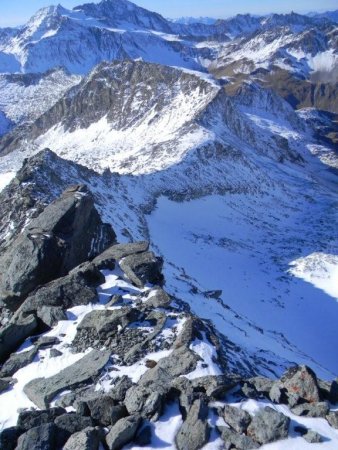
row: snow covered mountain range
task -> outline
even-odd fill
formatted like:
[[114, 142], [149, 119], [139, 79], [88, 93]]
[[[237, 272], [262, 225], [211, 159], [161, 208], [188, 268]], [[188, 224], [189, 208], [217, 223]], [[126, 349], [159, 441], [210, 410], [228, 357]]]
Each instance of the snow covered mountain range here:
[[[338, 245], [337, 226], [338, 122], [337, 118], [338, 26], [333, 14], [304, 16], [294, 13], [261, 17], [242, 15], [214, 22], [185, 20], [171, 21], [125, 0], [104, 0], [99, 3], [81, 5], [69, 11], [60, 5], [42, 9], [22, 28], [0, 30], [0, 189], [4, 188], [0, 232], [0, 260], [43, 211], [71, 185], [87, 185], [102, 221], [112, 226], [119, 243], [149, 241], [153, 252], [162, 258], [166, 293], [178, 301], [179, 310], [173, 312], [173, 327], [164, 332], [171, 343], [179, 334], [181, 314], [188, 309], [214, 330], [226, 354], [227, 371], [246, 377], [257, 375], [279, 377], [292, 364], [307, 364], [325, 381], [338, 376], [336, 324], [338, 319]], [[132, 304], [147, 295], [148, 286], [136, 291], [124, 270], [105, 274], [108, 290], [121, 292]], [[75, 326], [90, 310], [82, 305], [71, 311], [57, 333], [67, 330], [64, 344], [53, 349], [64, 351], [76, 331]], [[196, 353], [212, 368], [198, 374], [217, 376], [221, 366], [213, 366], [209, 340], [198, 342]], [[19, 396], [22, 407], [31, 406], [22, 390], [24, 382], [32, 382], [29, 365], [10, 395]], [[317, 448], [334, 449], [338, 441], [338, 432], [322, 428], [327, 440]], [[16, 423], [17, 413], [0, 415], [0, 421], [10, 427]], [[38, 366], [53, 377], [48, 352]], [[151, 332], [152, 319], [143, 318], [136, 326]], [[13, 311], [1, 310], [2, 325], [12, 320]], [[67, 352], [60, 369], [77, 361]], [[135, 366], [142, 376], [144, 360]], [[270, 444], [265, 449], [283, 449]], [[154, 355], [155, 363], [165, 354]], [[100, 301], [94, 310], [104, 308]], [[94, 289], [104, 290], [102, 283]]]

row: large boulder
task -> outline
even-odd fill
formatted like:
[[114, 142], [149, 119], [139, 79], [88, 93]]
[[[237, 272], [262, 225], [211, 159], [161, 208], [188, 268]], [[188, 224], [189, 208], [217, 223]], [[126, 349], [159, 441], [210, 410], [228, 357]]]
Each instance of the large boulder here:
[[253, 418], [247, 430], [247, 435], [257, 442], [261, 444], [265, 444], [287, 438], [290, 421], [290, 419], [281, 413], [276, 411], [270, 407], [266, 407], [259, 411]]
[[117, 405], [113, 398], [109, 395], [98, 395], [98, 396], [87, 401], [86, 403], [89, 409], [90, 416], [94, 419], [96, 423], [103, 426], [107, 426], [112, 425], [122, 418], [127, 415], [127, 411], [125, 405]]
[[58, 307], [65, 310], [77, 306], [97, 302], [97, 286], [104, 282], [104, 278], [100, 271], [91, 263], [86, 262], [73, 269], [69, 274], [65, 276], [52, 281], [34, 291], [24, 302], [15, 315], [33, 313], [38, 315], [43, 320], [49, 321], [52, 317], [46, 309], [48, 307], [53, 308]]
[[222, 416], [224, 420], [232, 429], [238, 433], [245, 433], [248, 427], [251, 422], [251, 417], [249, 413], [239, 408], [234, 407], [230, 405], [225, 405], [222, 411]]
[[288, 403], [291, 407], [304, 402], [318, 402], [321, 400], [320, 391], [315, 373], [307, 366], [296, 366], [287, 370], [279, 381], [275, 382], [270, 392], [270, 398], [277, 403]]
[[40, 378], [32, 380], [24, 387], [24, 391], [28, 398], [40, 408], [42, 409], [46, 408], [54, 397], [63, 390], [70, 389], [88, 381], [99, 374], [110, 358], [110, 351], [103, 351], [93, 350], [81, 359], [72, 365], [62, 370], [57, 374], [49, 378]]
[[197, 450], [203, 447], [208, 442], [210, 431], [207, 421], [208, 413], [208, 407], [206, 401], [202, 398], [195, 401], [191, 407], [183, 424], [177, 434], [175, 439], [176, 445], [178, 450]]
[[51, 408], [47, 410], [25, 410], [20, 412], [18, 418], [17, 425], [21, 430], [27, 431], [32, 428], [38, 427], [42, 425], [54, 422], [57, 417], [66, 413], [65, 409], [59, 407], [55, 408]]
[[49, 423], [36, 427], [32, 428], [23, 434], [19, 437], [17, 445], [16, 450], [49, 450], [55, 448], [56, 444], [57, 432], [57, 427], [53, 424]]
[[125, 445], [133, 440], [140, 425], [142, 420], [139, 416], [135, 415], [120, 419], [110, 430], [106, 437], [106, 443], [109, 450], [119, 450]]
[[19, 316], [17, 317], [13, 317], [9, 323], [4, 327], [0, 331], [0, 363], [6, 360], [9, 355], [18, 348], [21, 343], [28, 337], [32, 335], [37, 329], [38, 324], [35, 316], [31, 314], [26, 317]]
[[161, 258], [157, 258], [152, 252], [145, 252], [141, 253], [138, 253], [127, 256], [121, 259], [119, 263], [121, 268], [132, 283], [139, 288], [143, 288], [145, 284], [149, 283], [161, 285], [163, 282], [162, 268], [163, 262]]
[[2, 301], [11, 309], [16, 309], [18, 305], [27, 294], [37, 287], [66, 274], [72, 269], [87, 260], [99, 254], [115, 241], [115, 234], [109, 225], [103, 224], [95, 207], [92, 195], [83, 184], [68, 188], [61, 197], [46, 207], [42, 213], [28, 225], [24, 232], [20, 234], [0, 260], [0, 293]]
[[74, 433], [67, 441], [62, 450], [99, 450], [100, 444], [102, 440], [102, 431], [96, 428], [89, 427], [81, 431]]

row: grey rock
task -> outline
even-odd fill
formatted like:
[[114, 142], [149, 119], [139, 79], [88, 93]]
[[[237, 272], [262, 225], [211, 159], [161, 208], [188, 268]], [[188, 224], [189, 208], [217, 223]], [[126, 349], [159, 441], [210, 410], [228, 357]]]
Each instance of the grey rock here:
[[338, 403], [338, 378], [330, 382], [318, 379], [318, 383], [320, 390], [321, 396], [327, 400], [331, 403]]
[[11, 376], [20, 369], [31, 363], [34, 359], [38, 350], [35, 346], [33, 349], [19, 353], [15, 353], [11, 355], [9, 359], [5, 362], [1, 369], [0, 374], [1, 377], [9, 377]]
[[137, 414], [145, 418], [152, 419], [154, 420], [160, 416], [162, 412], [164, 400], [165, 393], [169, 390], [164, 386], [154, 386], [150, 389], [139, 385], [135, 385], [128, 390], [126, 396], [125, 401], [125, 405], [129, 414]]
[[260, 447], [260, 445], [253, 441], [250, 437], [243, 435], [237, 433], [228, 428], [224, 427], [218, 427], [218, 429], [221, 434], [221, 438], [223, 439], [224, 443], [225, 450], [229, 450], [234, 448], [238, 450], [249, 450], [256, 449]]
[[93, 263], [101, 269], [108, 268], [112, 270], [115, 268], [115, 262], [119, 261], [123, 258], [134, 254], [141, 253], [148, 251], [149, 247], [149, 242], [141, 241], [141, 242], [122, 244], [117, 244], [112, 246], [107, 249], [93, 260]]
[[232, 429], [238, 433], [245, 433], [248, 427], [251, 422], [251, 417], [249, 413], [244, 410], [226, 404], [222, 410], [222, 414], [225, 421]]
[[333, 428], [338, 429], [338, 411], [331, 411], [326, 417], [326, 418], [328, 422]]
[[123, 402], [125, 398], [127, 390], [132, 387], [133, 383], [131, 379], [127, 376], [125, 375], [123, 376], [117, 380], [111, 392], [110, 391], [110, 396], [117, 402]]
[[0, 331], [0, 363], [6, 360], [6, 358], [22, 344], [26, 338], [32, 335], [36, 331], [37, 327], [37, 321], [34, 315], [29, 315], [26, 317], [21, 316], [12, 318], [9, 324], [4, 327]]
[[56, 440], [57, 429], [54, 424], [44, 424], [37, 427], [32, 428], [23, 434], [19, 437], [17, 446], [15, 450], [50, 450], [55, 448]]
[[116, 332], [119, 325], [125, 328], [132, 320], [137, 320], [139, 316], [137, 312], [135, 315], [136, 310], [128, 307], [115, 310], [96, 310], [92, 311], [85, 316], [78, 326], [78, 332], [84, 330], [94, 330], [98, 336], [103, 335], [106, 337], [112, 332]]
[[127, 256], [121, 259], [119, 264], [121, 268], [132, 283], [139, 288], [143, 288], [146, 283], [156, 284], [161, 285], [163, 282], [163, 276], [161, 272], [162, 266], [163, 263], [161, 259], [156, 257], [152, 252], [144, 252]]
[[52, 336], [41, 336], [36, 339], [34, 337], [30, 339], [35, 343], [37, 349], [47, 349], [59, 344], [60, 344], [60, 340], [58, 337]]
[[142, 419], [138, 416], [131, 416], [124, 418], [120, 419], [110, 430], [106, 437], [106, 443], [109, 450], [119, 450], [125, 445], [133, 440], [141, 423]]
[[299, 404], [301, 401], [312, 402], [320, 402], [320, 394], [316, 376], [312, 370], [306, 366], [297, 366], [287, 370], [283, 376], [280, 381], [282, 388], [287, 391], [288, 396], [292, 395], [296, 395], [300, 399]]
[[253, 418], [247, 430], [247, 435], [260, 444], [264, 444], [282, 439], [287, 438], [290, 421], [290, 419], [282, 414], [269, 407], [265, 407], [265, 408], [259, 411]]
[[21, 429], [17, 426], [13, 427], [7, 428], [1, 431], [0, 432], [0, 449], [7, 450], [15, 450], [15, 449], [17, 445], [18, 438], [23, 434], [23, 430]]
[[173, 351], [170, 356], [161, 359], [153, 369], [149, 369], [140, 379], [139, 384], [143, 386], [150, 386], [156, 383], [164, 385], [165, 384], [170, 385], [173, 379], [179, 376], [184, 375], [194, 370], [200, 358], [194, 352], [184, 347], [182, 347]]
[[12, 385], [13, 384], [12, 381], [14, 381], [10, 378], [0, 378], [0, 395], [3, 391], [4, 392], [9, 389]]
[[223, 397], [225, 393], [237, 385], [239, 379], [235, 378], [231, 378], [225, 375], [220, 375], [218, 376], [208, 376], [196, 378], [192, 380], [192, 385], [195, 391], [196, 389], [200, 390], [203, 389], [207, 396], [213, 399], [218, 399]]
[[98, 428], [89, 427], [88, 428], [73, 434], [67, 441], [62, 450], [98, 450], [102, 439], [102, 433]]
[[298, 405], [291, 409], [292, 413], [299, 416], [314, 417], [312, 418], [324, 417], [328, 414], [329, 410], [329, 406], [327, 402], [319, 402], [317, 403], [305, 403]]
[[62, 408], [58, 407], [59, 408], [51, 408], [47, 410], [29, 410], [21, 411], [18, 418], [17, 425], [21, 430], [27, 431], [32, 428], [37, 427], [44, 424], [52, 423], [57, 417], [61, 415], [66, 414], [66, 410]]
[[56, 325], [59, 321], [63, 320], [67, 320], [67, 316], [65, 312], [62, 307], [58, 306], [47, 306], [45, 305], [43, 306], [37, 310], [37, 315], [41, 320], [44, 324], [51, 328], [52, 327]]
[[254, 387], [259, 395], [260, 396], [269, 396], [269, 392], [270, 392], [273, 386], [274, 382], [273, 380], [260, 376], [256, 376], [258, 377], [253, 377], [247, 380], [248, 383]]
[[110, 395], [100, 395], [93, 399], [91, 399], [86, 402], [90, 411], [90, 416], [94, 419], [97, 424], [104, 426], [108, 426], [113, 424], [123, 417], [127, 416], [127, 411], [124, 405], [116, 405], [116, 403]]
[[171, 397], [178, 397], [181, 415], [184, 421], [192, 405], [194, 400], [196, 399], [196, 395], [193, 388], [191, 380], [190, 380], [185, 377], [177, 377], [172, 381], [171, 388], [169, 395], [171, 399]]
[[28, 314], [32, 312], [36, 314], [41, 309], [45, 307], [60, 307], [66, 309], [76, 306], [97, 302], [97, 286], [104, 282], [104, 278], [100, 271], [91, 263], [83, 263], [74, 269], [67, 275], [44, 285], [33, 292], [25, 301], [20, 308], [17, 313]]
[[307, 442], [312, 443], [320, 443], [323, 441], [322, 436], [312, 430], [308, 430], [308, 432], [307, 433], [303, 435], [303, 437]]
[[62, 447], [66, 443], [70, 436], [77, 432], [84, 430], [86, 428], [94, 426], [93, 420], [89, 417], [85, 417], [73, 412], [71, 412], [59, 416], [55, 418], [54, 423], [57, 428], [58, 433], [57, 436], [57, 443], [58, 447]]
[[159, 288], [154, 288], [156, 289], [151, 289], [148, 294], [146, 299], [145, 306], [149, 307], [158, 308], [167, 308], [169, 307], [171, 302], [171, 298], [169, 296], [163, 289]]
[[3, 300], [7, 305], [16, 309], [18, 301], [38, 286], [64, 275], [83, 262], [99, 254], [115, 241], [115, 234], [109, 225], [103, 224], [97, 211], [94, 206], [93, 196], [83, 184], [67, 189], [61, 197], [46, 207], [42, 213], [35, 220], [34, 218], [24, 232], [19, 235], [10, 248], [0, 260], [1, 285]]
[[91, 352], [72, 365], [61, 371], [57, 374], [49, 378], [41, 378], [33, 380], [24, 387], [24, 391], [28, 398], [40, 408], [48, 407], [49, 402], [59, 393], [65, 389], [69, 389], [87, 381], [98, 375], [102, 369], [107, 363], [109, 361], [110, 351], [102, 351], [92, 350]]
[[50, 351], [50, 358], [54, 358], [62, 355], [63, 353], [60, 351], [54, 348], [53, 347]]
[[197, 450], [203, 447], [208, 442], [210, 431], [207, 421], [208, 413], [208, 407], [204, 399], [201, 398], [195, 401], [191, 407], [183, 424], [177, 434], [175, 440], [178, 450]]

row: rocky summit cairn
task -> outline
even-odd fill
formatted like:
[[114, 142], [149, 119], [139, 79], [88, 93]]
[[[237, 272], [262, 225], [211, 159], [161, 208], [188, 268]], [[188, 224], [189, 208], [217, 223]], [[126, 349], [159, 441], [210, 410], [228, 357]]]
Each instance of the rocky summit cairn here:
[[[324, 437], [315, 431], [291, 422], [286, 411], [298, 416], [326, 419], [333, 428], [338, 428], [338, 414], [329, 407], [338, 400], [337, 380], [324, 382], [307, 366], [293, 366], [278, 380], [229, 372], [221, 338], [210, 324], [193, 315], [184, 303], [166, 293], [161, 260], [150, 251], [148, 242], [116, 244], [113, 230], [102, 222], [94, 206], [92, 196], [85, 186], [76, 186], [68, 189], [27, 226], [2, 257], [3, 276], [0, 281], [4, 304], [12, 306], [11, 318], [0, 330], [0, 400], [17, 389], [17, 399], [24, 394], [34, 407], [19, 409], [16, 424], [0, 431], [0, 450], [98, 450], [103, 449], [118, 450], [129, 444], [146, 448], [156, 448], [154, 434], [159, 420], [173, 408], [181, 419], [172, 442], [178, 450], [198, 450], [216, 437], [225, 449], [247, 450], [259, 448], [265, 444], [288, 438], [290, 431], [310, 443], [321, 443]], [[51, 375], [35, 374], [36, 364], [45, 364], [61, 368]], [[248, 399], [265, 400], [256, 413], [244, 408]], [[30, 380], [20, 378], [20, 370], [26, 368], [32, 374]], [[70, 334], [56, 331], [60, 323], [69, 326]], [[202, 345], [214, 355], [207, 359], [205, 353], [198, 350]], [[28, 349], [16, 353], [22, 343]], [[62, 366], [63, 357], [73, 360]], [[277, 408], [283, 403], [283, 413]]]

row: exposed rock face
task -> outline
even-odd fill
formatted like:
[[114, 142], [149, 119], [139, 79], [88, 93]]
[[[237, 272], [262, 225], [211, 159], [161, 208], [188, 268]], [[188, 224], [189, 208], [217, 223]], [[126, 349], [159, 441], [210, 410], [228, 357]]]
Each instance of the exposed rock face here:
[[98, 254], [115, 240], [115, 235], [110, 226], [103, 224], [94, 206], [93, 198], [85, 186], [81, 185], [67, 189], [60, 198], [51, 204], [35, 219], [29, 225], [0, 260], [1, 284], [1, 291], [2, 299], [6, 305], [15, 309], [18, 301], [39, 285], [44, 284], [51, 280], [67, 274], [70, 270], [81, 263]]
[[50, 378], [42, 378], [33, 380], [25, 386], [24, 391], [30, 400], [34, 402], [39, 408], [43, 408], [48, 407], [50, 401], [61, 391], [78, 385], [87, 381], [98, 374], [107, 363], [110, 356], [110, 351], [99, 351], [93, 350], [77, 362]]
[[291, 411], [295, 414], [300, 416], [313, 417], [324, 417], [328, 414], [329, 410], [329, 406], [328, 403], [324, 402], [319, 402], [317, 403], [306, 403], [295, 406]]

